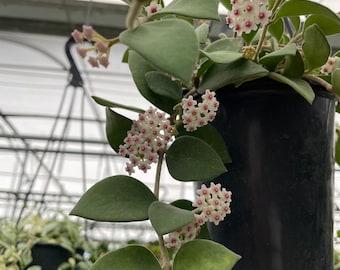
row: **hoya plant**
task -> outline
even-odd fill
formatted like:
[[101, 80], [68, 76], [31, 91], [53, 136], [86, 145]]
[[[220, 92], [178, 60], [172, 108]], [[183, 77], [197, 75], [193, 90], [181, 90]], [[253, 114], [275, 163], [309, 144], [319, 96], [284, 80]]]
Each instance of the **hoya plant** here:
[[[316, 96], [310, 84], [319, 84], [336, 97], [340, 94], [340, 77], [339, 52], [332, 52], [326, 36], [340, 32], [340, 17], [326, 7], [313, 1], [301, 0], [174, 0], [165, 6], [163, 1], [125, 0], [131, 6], [126, 19], [126, 29], [117, 37], [109, 39], [104, 37], [90, 26], [84, 25], [82, 31], [76, 30], [71, 34], [79, 45], [76, 51], [94, 67], [108, 67], [111, 47], [120, 42], [128, 47], [123, 60], [128, 63], [133, 79], [140, 94], [153, 105], [148, 108], [139, 108], [111, 101], [101, 97], [93, 97], [98, 104], [106, 107], [106, 132], [108, 141], [113, 150], [126, 158], [126, 175], [115, 175], [101, 180], [88, 190], [72, 210], [71, 214], [93, 220], [107, 222], [127, 222], [150, 220], [157, 236], [161, 255], [159, 259], [144, 246], [130, 245], [106, 254], [93, 265], [91, 269], [122, 269], [137, 270], [147, 268], [152, 270], [231, 269], [241, 257], [220, 244], [202, 238], [203, 225], [208, 221], [217, 225], [231, 214], [231, 192], [212, 182], [215, 178], [227, 172], [225, 164], [232, 161], [221, 135], [211, 125], [220, 104], [214, 93], [226, 85], [238, 86], [245, 82], [265, 77], [289, 85], [310, 104]], [[162, 169], [166, 169], [176, 181], [208, 181], [209, 185], [203, 185], [198, 189], [193, 204], [179, 200], [171, 203], [162, 202], [159, 197]], [[212, 39], [209, 34], [210, 20], [222, 20], [217, 11], [220, 3], [230, 11], [224, 20], [234, 32], [230, 37], [222, 32], [217, 39]], [[142, 181], [133, 177], [136, 169], [151, 174], [149, 168], [156, 166], [152, 191]], [[117, 107], [137, 113], [136, 119], [131, 119], [116, 111]], [[176, 250], [173, 257], [169, 257], [168, 248]], [[84, 40], [90, 41], [91, 45], [85, 45]]]

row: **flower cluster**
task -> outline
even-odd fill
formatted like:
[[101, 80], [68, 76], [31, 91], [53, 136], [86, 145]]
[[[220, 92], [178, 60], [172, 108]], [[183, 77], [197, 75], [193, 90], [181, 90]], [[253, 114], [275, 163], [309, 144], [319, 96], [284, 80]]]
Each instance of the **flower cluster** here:
[[217, 184], [211, 183], [209, 188], [203, 184], [197, 192], [198, 196], [192, 205], [198, 209], [195, 211], [200, 211], [202, 216], [206, 219], [206, 221], [212, 222], [216, 225], [223, 221], [227, 214], [231, 213], [230, 207], [231, 199], [231, 192], [226, 190], [225, 188], [221, 188], [221, 184]]
[[210, 188], [203, 184], [200, 189], [196, 190], [198, 195], [192, 206], [197, 207], [193, 210], [195, 214], [195, 218], [192, 223], [181, 228], [169, 234], [168, 238], [166, 240], [166, 246], [170, 248], [178, 248], [185, 243], [195, 238], [199, 234], [201, 226], [205, 224], [207, 221], [212, 222], [217, 225], [225, 219], [226, 215], [231, 213], [230, 205], [231, 201], [231, 197], [232, 193], [224, 188], [221, 188], [221, 184], [210, 183]]
[[162, 9], [162, 6], [158, 3], [159, 2], [154, 0], [152, 1], [151, 1], [149, 6], [145, 7], [145, 11], [146, 11], [148, 17]]
[[157, 109], [151, 107], [143, 114], [139, 114], [139, 119], [133, 122], [131, 129], [124, 140], [124, 145], [120, 145], [118, 154], [129, 157], [129, 162], [126, 163], [126, 170], [130, 175], [135, 172], [134, 167], [137, 167], [145, 173], [150, 168], [152, 163], [157, 163], [158, 159], [158, 151], [166, 148], [167, 143], [172, 142], [172, 132], [173, 128], [168, 119], [166, 119], [165, 113], [157, 111]]
[[[74, 30], [71, 35], [78, 44], [77, 49], [78, 54], [84, 59], [89, 51], [97, 51], [97, 56], [88, 56], [88, 62], [94, 67], [99, 67], [99, 65], [106, 67], [109, 65], [108, 59], [111, 45], [113, 44], [111, 40], [106, 39], [93, 29], [92, 26], [84, 25], [83, 24], [82, 31]], [[94, 43], [94, 46], [84, 47], [79, 45], [84, 43], [84, 39]]]
[[182, 118], [185, 129], [190, 132], [194, 131], [199, 127], [206, 125], [209, 121], [213, 121], [215, 118], [217, 110], [219, 106], [219, 102], [217, 100], [215, 96], [215, 92], [211, 92], [210, 90], [206, 90], [205, 94], [202, 95], [202, 103], [196, 103], [198, 102], [192, 98], [194, 97], [190, 95], [188, 98], [183, 98], [182, 102], [183, 102], [182, 106], [183, 112]]
[[227, 24], [239, 35], [243, 33], [249, 33], [253, 30], [257, 30], [259, 26], [267, 24], [271, 15], [271, 11], [267, 9], [268, 4], [268, 0], [231, 0], [232, 8], [228, 15], [226, 19]]
[[179, 229], [174, 232], [169, 233], [168, 237], [166, 240], [166, 247], [171, 248], [178, 248], [182, 246], [185, 243], [194, 239], [200, 233], [200, 229], [203, 224], [205, 224], [205, 220], [201, 215], [195, 214], [195, 218], [193, 222]]
[[327, 75], [331, 74], [335, 69], [340, 67], [340, 58], [338, 57], [329, 57], [327, 62], [322, 66], [320, 70], [322, 74]]

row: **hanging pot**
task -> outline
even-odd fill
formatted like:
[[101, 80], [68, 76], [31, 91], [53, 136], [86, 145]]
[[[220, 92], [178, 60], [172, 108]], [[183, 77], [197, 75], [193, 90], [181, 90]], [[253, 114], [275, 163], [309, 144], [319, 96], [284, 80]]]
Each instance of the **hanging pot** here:
[[61, 264], [68, 261], [68, 259], [72, 256], [71, 252], [61, 246], [57, 244], [47, 243], [38, 243], [33, 246], [33, 247], [31, 251], [32, 255], [32, 261], [31, 265], [36, 265], [40, 266], [42, 270], [57, 270], [60, 265]]
[[208, 224], [212, 240], [221, 243], [242, 256], [234, 270], [333, 270], [333, 190], [334, 160], [333, 149], [335, 102], [334, 97], [318, 86], [313, 86], [317, 96], [311, 106], [288, 86], [269, 80], [262, 79], [247, 83], [236, 89], [228, 87], [217, 91], [217, 97], [220, 103], [218, 114], [213, 124], [223, 136], [233, 161], [227, 165], [228, 172], [215, 180], [232, 192], [231, 214], [220, 225]]

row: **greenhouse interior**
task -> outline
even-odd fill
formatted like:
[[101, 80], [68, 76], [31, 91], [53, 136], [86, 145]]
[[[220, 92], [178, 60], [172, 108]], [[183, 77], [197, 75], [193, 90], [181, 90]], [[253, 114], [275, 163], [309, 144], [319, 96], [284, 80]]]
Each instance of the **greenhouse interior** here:
[[[109, 58], [110, 65], [106, 68], [102, 67], [94, 68], [80, 57], [76, 50], [76, 44], [70, 33], [75, 29], [81, 29], [82, 25], [91, 25], [105, 37], [115, 37], [125, 29], [125, 17], [129, 8], [123, 1], [113, 0], [102, 1], [88, 0], [0, 0], [0, 196], [0, 220], [10, 219], [19, 222], [38, 216], [47, 220], [59, 215], [81, 224], [85, 238], [97, 243], [106, 243], [108, 251], [131, 242], [148, 244], [157, 241], [157, 236], [153, 230], [149, 221], [109, 223], [83, 219], [69, 214], [84, 193], [101, 179], [118, 174], [126, 175], [125, 166], [126, 159], [115, 152], [108, 143], [105, 130], [105, 107], [97, 104], [92, 97], [96, 96], [119, 103], [146, 109], [152, 105], [137, 92], [127, 63], [122, 62], [128, 47], [120, 43], [113, 46]], [[163, 169], [163, 181], [160, 186], [159, 199], [165, 202], [171, 202], [180, 198], [193, 201], [195, 194], [192, 182], [176, 181]], [[340, 228], [340, 176], [337, 164], [335, 168], [334, 219], [334, 248], [340, 248], [337, 232]], [[213, 37], [229, 30], [224, 22], [212, 22], [211, 27]], [[340, 0], [315, 0], [336, 12], [340, 12]], [[154, 181], [142, 172], [136, 172], [135, 177], [141, 180], [152, 189]], [[340, 51], [340, 35], [328, 37], [333, 51]], [[134, 118], [138, 115], [134, 112], [119, 109], [128, 117]], [[1, 268], [1, 248], [0, 250], [0, 269], [24, 269], [22, 268]], [[220, 8], [220, 16], [225, 16], [226, 9]], [[47, 225], [46, 220], [31, 226]], [[277, 268], [272, 270], [289, 270], [282, 268]], [[0, 238], [0, 243], [7, 240]]]

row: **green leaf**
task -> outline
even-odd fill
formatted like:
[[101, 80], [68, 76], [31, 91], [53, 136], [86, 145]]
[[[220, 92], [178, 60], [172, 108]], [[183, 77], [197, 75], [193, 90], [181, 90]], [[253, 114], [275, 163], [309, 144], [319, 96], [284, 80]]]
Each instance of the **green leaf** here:
[[193, 212], [173, 206], [173, 205], [168, 204], [156, 201], [150, 205], [149, 212], [149, 218], [153, 227], [158, 235], [163, 235], [168, 233], [173, 232], [180, 228], [193, 222], [194, 220], [194, 216]]
[[340, 19], [336, 13], [335, 13], [325, 6], [321, 4], [311, 1], [306, 1], [308, 0], [300, 1], [302, 0], [298, 1], [284, 1], [283, 5], [280, 7], [275, 17], [275, 20], [284, 17], [299, 16], [304, 15], [315, 14], [323, 16], [328, 18], [337, 24], [340, 22]]
[[231, 51], [227, 51], [223, 50], [224, 51], [218, 51], [210, 52], [202, 51], [202, 53], [206, 56], [212, 61], [216, 63], [221, 63], [225, 64], [233, 62], [242, 58], [244, 56], [240, 53]]
[[173, 0], [165, 7], [153, 15], [152, 15], [150, 19], [158, 18], [162, 15], [173, 14], [191, 18], [201, 19], [216, 20], [220, 20], [218, 13], [218, 0]]
[[145, 74], [145, 79], [150, 89], [156, 94], [172, 100], [175, 101], [172, 103], [179, 103], [182, 98], [182, 89], [180, 85], [177, 81], [172, 80], [170, 77], [165, 74], [161, 72], [155, 71], [151, 71]]
[[331, 51], [330, 46], [325, 36], [317, 25], [313, 24], [306, 29], [304, 33], [304, 42], [302, 48], [304, 54], [305, 66], [308, 71], [310, 71], [323, 65], [327, 61]]
[[182, 127], [178, 129], [179, 135], [180, 136], [187, 135], [196, 137], [202, 140], [211, 146], [219, 155], [221, 159], [225, 164], [230, 162], [231, 164], [232, 160], [230, 156], [225, 143], [221, 135], [212, 125], [208, 124], [204, 126], [197, 129], [196, 131], [192, 132], [188, 132]]
[[285, 58], [284, 69], [283, 73], [286, 77], [301, 78], [304, 72], [304, 63], [302, 58], [301, 55], [298, 50], [297, 50], [295, 55], [287, 55]]
[[283, 58], [287, 55], [296, 55], [297, 48], [295, 43], [292, 43], [287, 45], [281, 49], [267, 54], [260, 59], [260, 63], [267, 67], [268, 69], [272, 70], [276, 69], [275, 68]]
[[[192, 205], [192, 202], [188, 200], [184, 199], [179, 199], [181, 200], [176, 200], [170, 204], [179, 208], [184, 209], [191, 211], [195, 209]], [[196, 237], [196, 239], [209, 239], [210, 241], [210, 237], [207, 225], [207, 223], [206, 223], [201, 226], [199, 234]]]
[[220, 0], [220, 2], [223, 6], [229, 10], [233, 9], [232, 8], [232, 5], [230, 0]]
[[269, 71], [264, 68], [260, 65], [255, 63], [252, 61], [243, 58], [229, 64], [215, 64], [206, 72], [201, 84], [198, 89], [198, 93], [204, 93], [206, 89], [215, 90], [219, 89], [227, 85], [233, 84], [237, 84], [258, 78], [260, 78], [268, 75]]
[[340, 68], [337, 68], [332, 74], [332, 85], [335, 93], [339, 96], [340, 96]]
[[306, 29], [310, 26], [316, 23], [325, 35], [331, 35], [335, 34], [340, 33], [340, 21], [336, 21], [336, 22], [330, 18], [324, 16], [312, 15], [306, 19], [306, 20], [304, 24], [304, 29]]
[[220, 157], [213, 148], [199, 138], [188, 136], [179, 136], [169, 148], [166, 155], [166, 161], [169, 172], [172, 177], [180, 181], [201, 181], [213, 179], [227, 171]]
[[255, 31], [253, 30], [252, 29], [250, 33], [242, 33], [242, 38], [247, 45], [250, 45], [251, 43], [257, 35], [260, 32], [257, 30]]
[[166, 19], [164, 20], [149, 22], [143, 24], [133, 29], [122, 32], [119, 37], [121, 42], [139, 54], [154, 66], [159, 69], [176, 77], [182, 79], [185, 84], [189, 84], [198, 57], [199, 49], [197, 37], [193, 27], [187, 22], [183, 20], [173, 19]]
[[106, 133], [107, 139], [110, 145], [115, 151], [117, 154], [119, 151], [119, 146], [124, 143], [124, 140], [127, 135], [127, 133], [131, 128], [132, 124], [132, 120], [126, 117], [111, 110], [107, 107], [106, 110]]
[[301, 25], [301, 21], [299, 16], [291, 16], [290, 18], [289, 16], [289, 21], [290, 21], [292, 26], [294, 27], [294, 31], [295, 33], [299, 31]]
[[315, 96], [315, 94], [312, 88], [305, 80], [294, 78], [289, 78], [277, 73], [272, 72], [269, 75], [270, 78], [277, 81], [288, 85], [291, 87], [298, 93], [303, 97], [305, 98], [308, 103], [312, 104], [314, 100]]
[[144, 113], [144, 110], [141, 109], [136, 107], [123, 105], [123, 104], [118, 103], [107, 100], [106, 99], [95, 96], [92, 96], [92, 97], [97, 104], [107, 107], [114, 108], [119, 108], [124, 109], [138, 113]]
[[243, 45], [243, 40], [240, 38], [223, 38], [215, 41], [208, 45], [204, 50], [206, 52], [223, 51], [227, 51], [240, 52], [241, 49]]
[[195, 30], [199, 43], [203, 44], [206, 43], [209, 33], [209, 25], [207, 23], [203, 23], [199, 25]]
[[[181, 247], [178, 251], [174, 259], [173, 270], [228, 270], [232, 269], [235, 264], [241, 257], [232, 251], [220, 244], [209, 240], [199, 239], [201, 240], [195, 240], [188, 242]], [[198, 256], [198, 254], [202, 254], [202, 256]]]
[[130, 51], [129, 58], [129, 67], [134, 81], [138, 89], [142, 96], [158, 108], [166, 112], [171, 113], [173, 112], [173, 107], [178, 103], [172, 99], [167, 98], [161, 95], [157, 94], [150, 89], [146, 81], [145, 76], [148, 72], [157, 70], [154, 67], [142, 57], [134, 51]]
[[276, 23], [270, 24], [270, 25], [268, 30], [271, 35], [279, 42], [281, 39], [284, 32], [284, 24], [282, 19], [275, 22]]
[[99, 258], [92, 266], [89, 270], [107, 270], [111, 269], [120, 270], [161, 270], [161, 267], [157, 259], [150, 250], [142, 246], [136, 245], [132, 245], [110, 252]]
[[121, 61], [123, 62], [121, 63], [128, 63], [129, 49], [126, 49], [124, 53]]
[[121, 175], [117, 175], [115, 176], [107, 177], [94, 185], [82, 196], [74, 208], [72, 209], [71, 214], [93, 220], [111, 222], [118, 222], [139, 221], [148, 219], [148, 209], [152, 202], [156, 201], [157, 199], [147, 186], [133, 177]]

